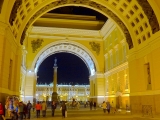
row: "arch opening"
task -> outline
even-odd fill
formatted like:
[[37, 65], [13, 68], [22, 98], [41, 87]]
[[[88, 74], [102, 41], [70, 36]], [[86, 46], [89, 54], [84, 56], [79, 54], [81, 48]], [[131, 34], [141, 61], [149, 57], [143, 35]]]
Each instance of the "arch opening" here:
[[62, 84], [73, 84], [80, 85], [84, 84], [88, 85], [89, 83], [89, 77], [90, 71], [86, 63], [81, 58], [81, 57], [76, 55], [72, 53], [66, 52], [58, 52], [60, 53], [55, 53], [47, 57], [41, 64], [38, 69], [37, 76], [38, 76], [37, 83], [47, 84], [51, 84], [53, 81], [53, 75], [54, 67], [53, 69], [54, 64], [54, 60], [56, 57], [57, 61], [57, 84], [61, 85]]
[[71, 53], [77, 56], [84, 61], [84, 62], [88, 68], [89, 70], [89, 75], [91, 76], [95, 75], [96, 71], [95, 62], [97, 61], [93, 61], [93, 59], [87, 51], [86, 53], [86, 50], [79, 46], [75, 44], [67, 42], [60, 42], [62, 43], [57, 43], [53, 45], [52, 44], [49, 48], [48, 46], [47, 49], [43, 50], [34, 61], [36, 62], [33, 62], [34, 68], [35, 73], [37, 74], [38, 69], [40, 65], [47, 57], [52, 55], [56, 53], [66, 52], [67, 53]]

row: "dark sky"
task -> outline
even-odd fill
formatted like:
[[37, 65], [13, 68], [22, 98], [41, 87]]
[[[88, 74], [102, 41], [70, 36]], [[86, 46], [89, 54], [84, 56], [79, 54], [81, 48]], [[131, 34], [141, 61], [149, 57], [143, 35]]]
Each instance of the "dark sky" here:
[[89, 84], [89, 72], [87, 67], [85, 63], [84, 63], [82, 59], [81, 59], [75, 55], [70, 53], [58, 53], [54, 54], [45, 59], [40, 66], [37, 75], [39, 76], [37, 82], [40, 83], [46, 83], [48, 84], [52, 82], [53, 80], [53, 73], [54, 59], [57, 58], [57, 65], [58, 67], [57, 72], [58, 70], [57, 79], [57, 83], [59, 84], [63, 83], [64, 84], [70, 84], [68, 83], [75, 84]]

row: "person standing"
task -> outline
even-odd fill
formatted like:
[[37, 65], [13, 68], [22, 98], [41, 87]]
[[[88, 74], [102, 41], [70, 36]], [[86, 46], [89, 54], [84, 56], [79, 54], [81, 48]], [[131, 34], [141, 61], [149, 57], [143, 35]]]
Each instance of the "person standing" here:
[[52, 113], [52, 117], [53, 117], [55, 112], [56, 106], [56, 102], [54, 100], [51, 105]]
[[0, 120], [3, 120], [3, 117], [2, 117], [4, 114], [4, 109], [2, 103], [0, 101]]
[[108, 115], [110, 112], [111, 106], [109, 101], [108, 103], [107, 101], [107, 107]]
[[45, 101], [43, 101], [42, 104], [42, 116], [45, 117], [46, 117], [46, 112], [47, 106]]
[[96, 102], [94, 100], [93, 107], [94, 105], [94, 110], [96, 110]]
[[22, 102], [21, 101], [18, 105], [18, 113], [20, 120], [23, 120], [24, 108], [24, 106]]
[[27, 112], [28, 116], [27, 119], [30, 119], [30, 112], [32, 107], [32, 103], [31, 105], [30, 101], [28, 101], [27, 106]]
[[35, 110], [35, 105], [36, 105], [34, 101], [32, 107], [34, 113]]
[[65, 119], [65, 113], [67, 109], [65, 102], [63, 101], [61, 106], [62, 108], [62, 119], [64, 117]]
[[104, 100], [102, 104], [103, 112], [106, 113], [106, 109], [107, 105], [105, 101]]
[[92, 110], [93, 104], [92, 100], [91, 102], [90, 100], [90, 110]]
[[40, 115], [41, 105], [38, 101], [35, 107], [36, 109], [36, 114], [37, 118], [41, 116]]
[[26, 118], [27, 110], [27, 106], [22, 100], [23, 108], [23, 114], [25, 120]]

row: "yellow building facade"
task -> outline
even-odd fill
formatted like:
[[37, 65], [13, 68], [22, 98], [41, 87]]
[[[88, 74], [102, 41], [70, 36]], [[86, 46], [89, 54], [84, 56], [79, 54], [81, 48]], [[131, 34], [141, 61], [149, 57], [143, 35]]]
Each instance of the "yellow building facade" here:
[[[86, 63], [90, 74], [89, 78], [90, 82], [90, 100], [96, 100], [99, 104], [103, 101], [109, 101], [114, 103], [114, 105], [120, 108], [125, 108], [127, 104], [130, 106], [133, 113], [141, 112], [143, 105], [151, 105], [154, 113], [160, 113], [159, 107], [160, 91], [159, 81], [160, 77], [160, 59], [159, 55], [160, 51], [160, 33], [159, 29], [160, 19], [160, 4], [159, 0], [79, 0], [1, 0], [0, 3], [0, 78], [0, 101], [4, 101], [8, 95], [16, 95], [26, 101], [35, 98], [36, 89], [37, 71], [41, 63], [49, 56], [55, 53], [68, 52], [78, 56]], [[103, 22], [94, 20], [95, 18], [90, 16], [62, 15], [51, 15], [46, 13], [52, 10], [65, 6], [80, 6], [92, 9], [108, 17], [107, 21]], [[53, 27], [51, 23], [55, 23], [61, 25], [61, 28]], [[104, 25], [99, 29], [95, 28], [102, 24]], [[74, 29], [77, 25], [80, 29]]]
[[[80, 101], [84, 102], [89, 101], [90, 97], [89, 98], [90, 92], [90, 86], [88, 85], [57, 85], [57, 92], [59, 101], [70, 101], [72, 102], [74, 98], [76, 101]], [[50, 101], [52, 100], [53, 84], [48, 84], [50, 85], [44, 84], [37, 84], [36, 87], [36, 100], [39, 101]]]

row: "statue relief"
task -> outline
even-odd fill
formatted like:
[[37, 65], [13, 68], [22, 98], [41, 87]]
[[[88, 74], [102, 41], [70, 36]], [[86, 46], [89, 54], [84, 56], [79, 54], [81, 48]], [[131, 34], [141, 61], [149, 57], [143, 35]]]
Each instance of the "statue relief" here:
[[89, 42], [89, 43], [91, 46], [92, 50], [96, 52], [97, 55], [99, 55], [100, 51], [100, 44], [98, 43], [93, 42]]
[[33, 40], [31, 41], [31, 45], [33, 53], [35, 53], [39, 47], [40, 48], [42, 45], [43, 39], [36, 39], [38, 40]]
[[57, 58], [55, 58], [54, 61], [54, 66], [57, 66]]

